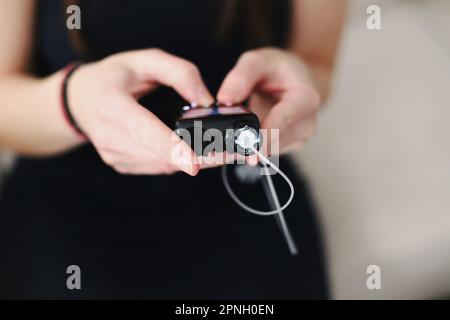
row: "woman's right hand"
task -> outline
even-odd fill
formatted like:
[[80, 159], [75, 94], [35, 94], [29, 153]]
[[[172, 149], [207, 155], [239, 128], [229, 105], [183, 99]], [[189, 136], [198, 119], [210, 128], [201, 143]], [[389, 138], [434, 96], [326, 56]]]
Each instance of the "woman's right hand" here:
[[[171, 174], [181, 170], [193, 176], [199, 172], [199, 165], [196, 156], [189, 146], [176, 137], [171, 131], [158, 117], [137, 103], [138, 98], [154, 89], [159, 85], [171, 87], [188, 101], [207, 106], [214, 101], [207, 89], [196, 66], [187, 61], [157, 49], [148, 49], [117, 54], [98, 62], [84, 65], [77, 69], [70, 79], [68, 87], [68, 101], [71, 112], [77, 123], [93, 144], [104, 162], [121, 174], [143, 174], [148, 175]], [[177, 150], [177, 157], [174, 157], [174, 150]]]

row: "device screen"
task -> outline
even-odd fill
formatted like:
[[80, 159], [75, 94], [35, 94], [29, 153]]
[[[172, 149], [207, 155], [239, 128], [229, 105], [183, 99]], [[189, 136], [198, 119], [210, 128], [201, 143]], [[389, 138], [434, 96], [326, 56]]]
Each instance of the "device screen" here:
[[200, 118], [217, 115], [228, 115], [243, 114], [247, 114], [251, 112], [243, 106], [217, 106], [208, 108], [200, 107], [195, 107], [183, 112], [182, 119], [187, 119]]

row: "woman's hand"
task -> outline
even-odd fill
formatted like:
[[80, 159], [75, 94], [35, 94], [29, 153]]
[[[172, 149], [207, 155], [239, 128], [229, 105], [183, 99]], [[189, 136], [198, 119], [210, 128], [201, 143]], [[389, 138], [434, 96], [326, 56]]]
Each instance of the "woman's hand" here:
[[320, 97], [309, 76], [306, 67], [297, 56], [281, 50], [269, 48], [265, 48], [243, 53], [237, 64], [226, 77], [218, 93], [218, 101], [227, 104], [235, 104], [250, 98], [250, 108], [260, 119], [262, 129], [279, 129], [279, 152], [283, 153], [300, 148], [315, 133], [316, 117], [320, 103]]
[[[85, 65], [77, 69], [69, 81], [68, 92], [69, 106], [77, 123], [94, 145], [104, 162], [120, 173], [129, 174], [170, 174], [180, 170], [195, 176], [199, 170], [197, 158], [189, 146], [174, 136], [173, 132], [152, 113], [137, 103], [137, 99], [161, 84], [174, 88], [185, 100], [208, 106], [214, 101], [205, 85], [197, 68], [191, 63], [157, 49], [148, 49], [117, 54], [96, 63]], [[175, 160], [173, 153], [174, 147], [180, 152]]]

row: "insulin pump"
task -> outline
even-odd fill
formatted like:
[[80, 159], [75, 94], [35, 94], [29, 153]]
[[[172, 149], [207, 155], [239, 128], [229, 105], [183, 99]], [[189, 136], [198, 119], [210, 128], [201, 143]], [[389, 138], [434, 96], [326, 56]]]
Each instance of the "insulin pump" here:
[[[208, 145], [214, 144], [216, 151], [225, 151], [229, 153], [237, 153], [246, 156], [254, 154], [254, 149], [259, 150], [261, 146], [262, 139], [258, 117], [243, 105], [235, 105], [231, 106], [215, 103], [209, 107], [200, 107], [194, 104], [183, 107], [182, 113], [175, 125], [175, 133], [187, 143], [194, 151], [198, 155], [204, 155], [207, 151]], [[190, 139], [186, 139], [186, 133]]]
[[[260, 152], [262, 141], [258, 117], [243, 105], [236, 105], [230, 106], [216, 103], [210, 107], [199, 107], [194, 104], [184, 107], [175, 127], [175, 133], [191, 147], [198, 156], [207, 155], [209, 151], [235, 153], [245, 156], [256, 154], [261, 160], [264, 177], [263, 185], [272, 210], [268, 211], [261, 211], [247, 206], [234, 192], [229, 182], [227, 172], [227, 166], [222, 166], [222, 177], [225, 188], [230, 196], [242, 209], [256, 215], [265, 216], [274, 215], [278, 225], [287, 243], [289, 250], [293, 256], [297, 255], [298, 250], [285, 220], [283, 210], [287, 209], [294, 197], [294, 186], [288, 177], [269, 159]], [[285, 179], [291, 190], [289, 199], [285, 204], [281, 205], [269, 171], [269, 166]], [[212, 144], [214, 149], [208, 150]]]

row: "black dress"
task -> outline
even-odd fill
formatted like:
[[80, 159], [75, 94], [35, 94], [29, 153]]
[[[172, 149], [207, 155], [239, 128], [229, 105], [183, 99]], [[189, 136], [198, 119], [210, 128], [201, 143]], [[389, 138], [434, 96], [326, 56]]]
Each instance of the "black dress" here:
[[[281, 167], [294, 181], [296, 191], [295, 202], [284, 212], [299, 248], [299, 255], [292, 258], [273, 218], [255, 216], [242, 210], [230, 199], [223, 186], [219, 169], [207, 170], [193, 178], [183, 174], [168, 176], [126, 176], [117, 174], [103, 163], [92, 146], [87, 145], [60, 156], [42, 159], [20, 158], [5, 184], [0, 201], [0, 231], [1, 243], [0, 296], [7, 298], [127, 298], [171, 299], [270, 298], [328, 298], [327, 284], [316, 215], [305, 182], [294, 171], [292, 165], [285, 159], [281, 161]], [[245, 45], [238, 31], [225, 43], [218, 43], [215, 28], [220, 10], [216, 1], [197, 0], [129, 1], [81, 1], [83, 35], [96, 60], [117, 52], [142, 48], [157, 47], [190, 60], [199, 66], [206, 83], [214, 93], [241, 53], [250, 48]], [[47, 0], [40, 1], [36, 36], [38, 65], [41, 76], [53, 73], [72, 61], [82, 58], [71, 46], [67, 32], [62, 1]], [[161, 89], [142, 101], [168, 124], [172, 126], [176, 109], [183, 104], [180, 98], [170, 90]], [[285, 1], [279, 1], [273, 13], [276, 41], [270, 45], [282, 47], [288, 23], [289, 7]], [[239, 193], [248, 203], [261, 209], [269, 209], [260, 184], [240, 187]], [[78, 265], [81, 269], [82, 290], [68, 290], [66, 286], [68, 265]], [[276, 183], [284, 201], [287, 194], [285, 183], [275, 176]]]

